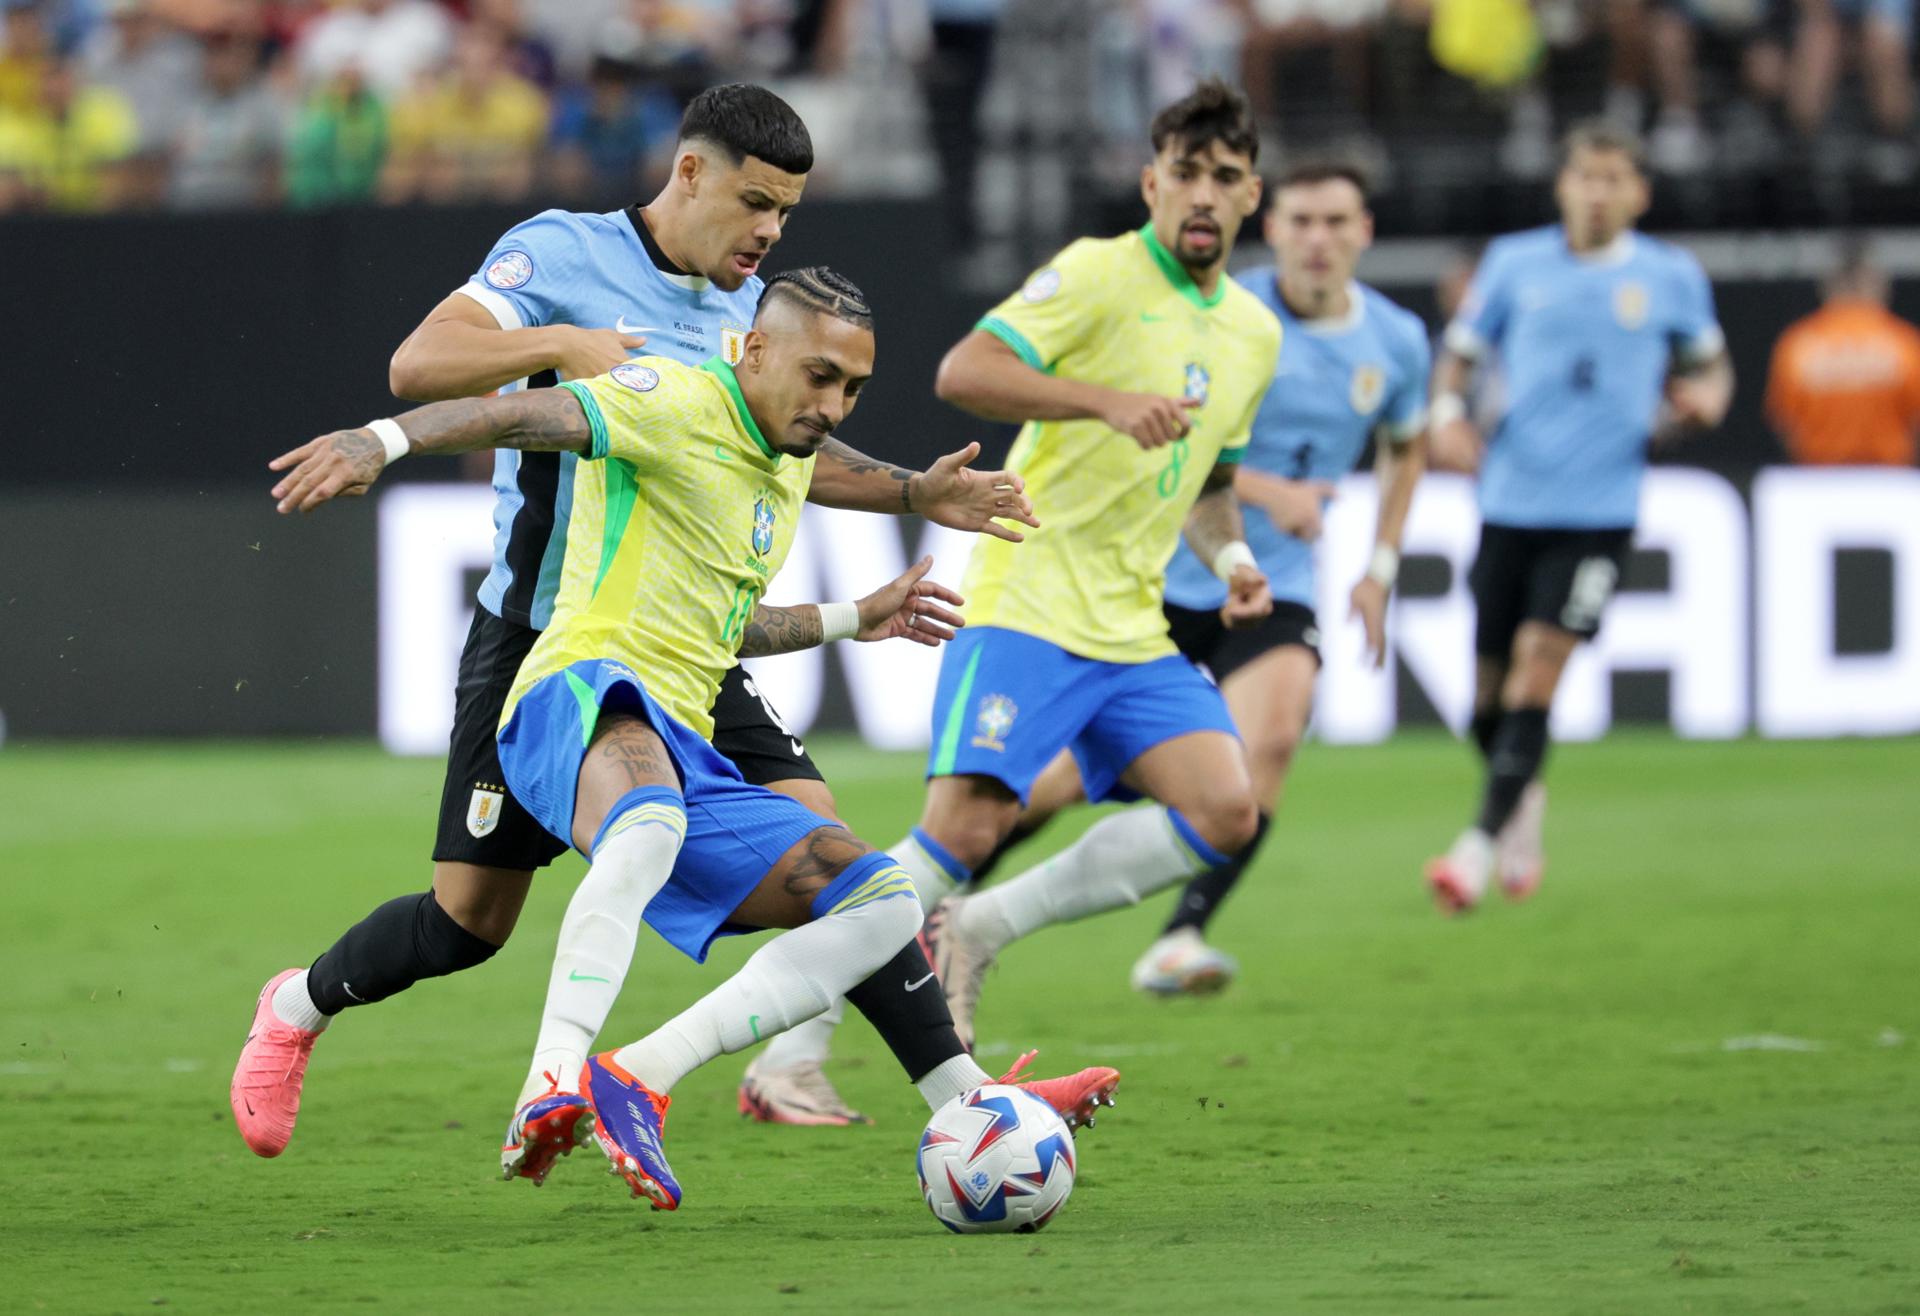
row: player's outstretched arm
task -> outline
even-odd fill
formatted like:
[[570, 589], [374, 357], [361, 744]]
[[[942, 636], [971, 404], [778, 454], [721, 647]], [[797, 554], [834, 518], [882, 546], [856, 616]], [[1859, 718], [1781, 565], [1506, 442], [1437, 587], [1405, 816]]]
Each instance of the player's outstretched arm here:
[[1376, 460], [1376, 477], [1381, 490], [1374, 547], [1366, 573], [1350, 594], [1350, 616], [1360, 619], [1366, 632], [1367, 651], [1375, 668], [1383, 667], [1386, 654], [1385, 617], [1389, 598], [1397, 576], [1404, 529], [1416, 486], [1426, 467], [1427, 440], [1424, 432], [1403, 443], [1394, 443], [1382, 438]]
[[838, 440], [829, 439], [818, 454], [808, 500], [824, 506], [886, 514], [918, 513], [943, 526], [1022, 542], [1022, 533], [995, 520], [1002, 518], [1037, 527], [1021, 476], [1009, 471], [974, 471], [969, 464], [981, 451], [977, 442], [937, 460], [927, 472], [915, 472], [864, 455]]
[[1723, 422], [1731, 404], [1735, 387], [1735, 377], [1730, 357], [1723, 351], [1709, 361], [1691, 370], [1677, 371], [1669, 376], [1665, 391], [1672, 424], [1658, 438], [1674, 437], [1674, 431], [1684, 432], [1713, 429]]
[[924, 578], [934, 562], [927, 556], [880, 589], [854, 603], [801, 605], [794, 607], [759, 605], [744, 632], [739, 653], [742, 659], [801, 651], [840, 638], [866, 642], [902, 637], [932, 647], [952, 638], [954, 630], [964, 625], [964, 619], [945, 605], [964, 606], [964, 599], [952, 590]]
[[423, 402], [483, 395], [511, 382], [552, 370], [565, 379], [592, 379], [626, 360], [647, 341], [642, 337], [561, 324], [502, 330], [491, 313], [470, 296], [456, 292], [443, 299], [397, 348], [390, 362], [389, 387], [396, 397]]
[[1219, 463], [1210, 471], [1202, 493], [1190, 510], [1184, 530], [1187, 543], [1228, 587], [1228, 598], [1220, 613], [1227, 626], [1245, 625], [1271, 614], [1273, 603], [1268, 584], [1244, 538], [1243, 523], [1234, 489], [1237, 463]]
[[1095, 419], [1150, 449], [1173, 443], [1191, 428], [1189, 413], [1199, 405], [1197, 399], [1125, 392], [1046, 373], [1028, 364], [996, 335], [976, 329], [954, 346], [943, 359], [936, 374], [935, 391], [939, 398], [985, 419], [1016, 423], [1032, 420]]
[[325, 434], [270, 461], [269, 470], [285, 473], [272, 491], [280, 512], [307, 511], [335, 497], [363, 495], [389, 463], [409, 454], [453, 454], [496, 448], [511, 448], [527, 451], [589, 451], [592, 434], [580, 402], [566, 389], [541, 389], [494, 398], [466, 399], [434, 403], [364, 427]]

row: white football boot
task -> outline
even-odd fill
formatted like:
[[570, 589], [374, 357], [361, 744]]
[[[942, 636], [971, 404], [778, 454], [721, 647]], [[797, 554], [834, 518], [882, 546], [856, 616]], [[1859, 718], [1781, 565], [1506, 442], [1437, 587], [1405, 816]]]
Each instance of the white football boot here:
[[1445, 856], [1429, 861], [1426, 870], [1426, 881], [1441, 914], [1452, 915], [1467, 912], [1476, 907], [1486, 892], [1494, 864], [1494, 841], [1475, 826], [1463, 832]]
[[1206, 944], [1198, 928], [1184, 927], [1162, 936], [1153, 943], [1133, 967], [1130, 980], [1135, 990], [1165, 997], [1180, 995], [1210, 995], [1221, 991], [1236, 976], [1238, 965], [1233, 957]]
[[1512, 901], [1525, 900], [1538, 889], [1544, 870], [1543, 828], [1547, 798], [1545, 785], [1537, 779], [1527, 785], [1512, 816], [1496, 841], [1495, 869], [1504, 894]]

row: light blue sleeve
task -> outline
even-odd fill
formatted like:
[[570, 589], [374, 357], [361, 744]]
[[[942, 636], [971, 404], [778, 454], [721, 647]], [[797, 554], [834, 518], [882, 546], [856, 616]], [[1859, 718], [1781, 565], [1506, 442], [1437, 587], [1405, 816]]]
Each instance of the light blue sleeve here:
[[1676, 248], [1673, 253], [1673, 288], [1670, 295], [1675, 314], [1669, 332], [1675, 357], [1682, 365], [1702, 365], [1719, 356], [1725, 350], [1725, 335], [1718, 321], [1710, 282], [1699, 262], [1691, 253]]
[[1390, 438], [1397, 442], [1405, 442], [1419, 433], [1426, 425], [1432, 356], [1424, 325], [1410, 318], [1398, 327], [1397, 365], [1401, 376], [1383, 414], [1382, 423]]
[[506, 231], [462, 290], [491, 311], [504, 329], [571, 322], [575, 294], [593, 268], [581, 224], [576, 216], [561, 210], [548, 210]]
[[1488, 247], [1459, 310], [1445, 334], [1445, 346], [1460, 356], [1475, 360], [1500, 345], [1510, 318], [1515, 263], [1512, 246], [1500, 239]]

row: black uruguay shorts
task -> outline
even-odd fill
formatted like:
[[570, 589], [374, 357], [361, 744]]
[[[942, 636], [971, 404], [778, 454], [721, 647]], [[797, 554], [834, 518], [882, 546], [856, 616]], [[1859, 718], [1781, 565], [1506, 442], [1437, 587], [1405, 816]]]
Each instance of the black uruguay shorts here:
[[1309, 650], [1318, 666], [1320, 633], [1313, 610], [1296, 602], [1278, 601], [1271, 614], [1252, 627], [1228, 628], [1221, 620], [1218, 610], [1192, 610], [1169, 602], [1162, 604], [1172, 639], [1180, 653], [1198, 666], [1204, 666], [1219, 685], [1233, 672], [1277, 648], [1293, 644]]
[[1631, 546], [1633, 529], [1534, 529], [1485, 524], [1468, 582], [1476, 607], [1476, 654], [1503, 660], [1509, 657], [1514, 636], [1523, 622], [1539, 620], [1589, 641], [1598, 634], [1604, 609], [1615, 592]]
[[[535, 870], [549, 865], [570, 847], [546, 831], [508, 792], [497, 755], [497, 731], [507, 694], [539, 632], [477, 608], [458, 667], [455, 714], [432, 860], [516, 870]], [[821, 772], [740, 667], [728, 671], [715, 704], [714, 747], [737, 766], [747, 781], [759, 785], [790, 778], [823, 779]]]

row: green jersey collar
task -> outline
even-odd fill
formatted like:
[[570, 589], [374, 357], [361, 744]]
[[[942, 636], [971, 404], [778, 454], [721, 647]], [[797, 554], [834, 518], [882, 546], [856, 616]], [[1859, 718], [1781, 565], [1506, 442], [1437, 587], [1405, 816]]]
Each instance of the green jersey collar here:
[[776, 466], [782, 455], [767, 442], [745, 402], [733, 367], [720, 356], [714, 356], [702, 363], [700, 368], [716, 377], [726, 389], [740, 422], [747, 433], [759, 448]]
[[1203, 294], [1188, 271], [1168, 249], [1161, 244], [1150, 220], [1139, 232], [1150, 255], [1163, 274], [1185, 298], [1202, 309], [1208, 309], [1218, 304], [1225, 295], [1227, 275], [1223, 268], [1213, 294], [1209, 296]]

